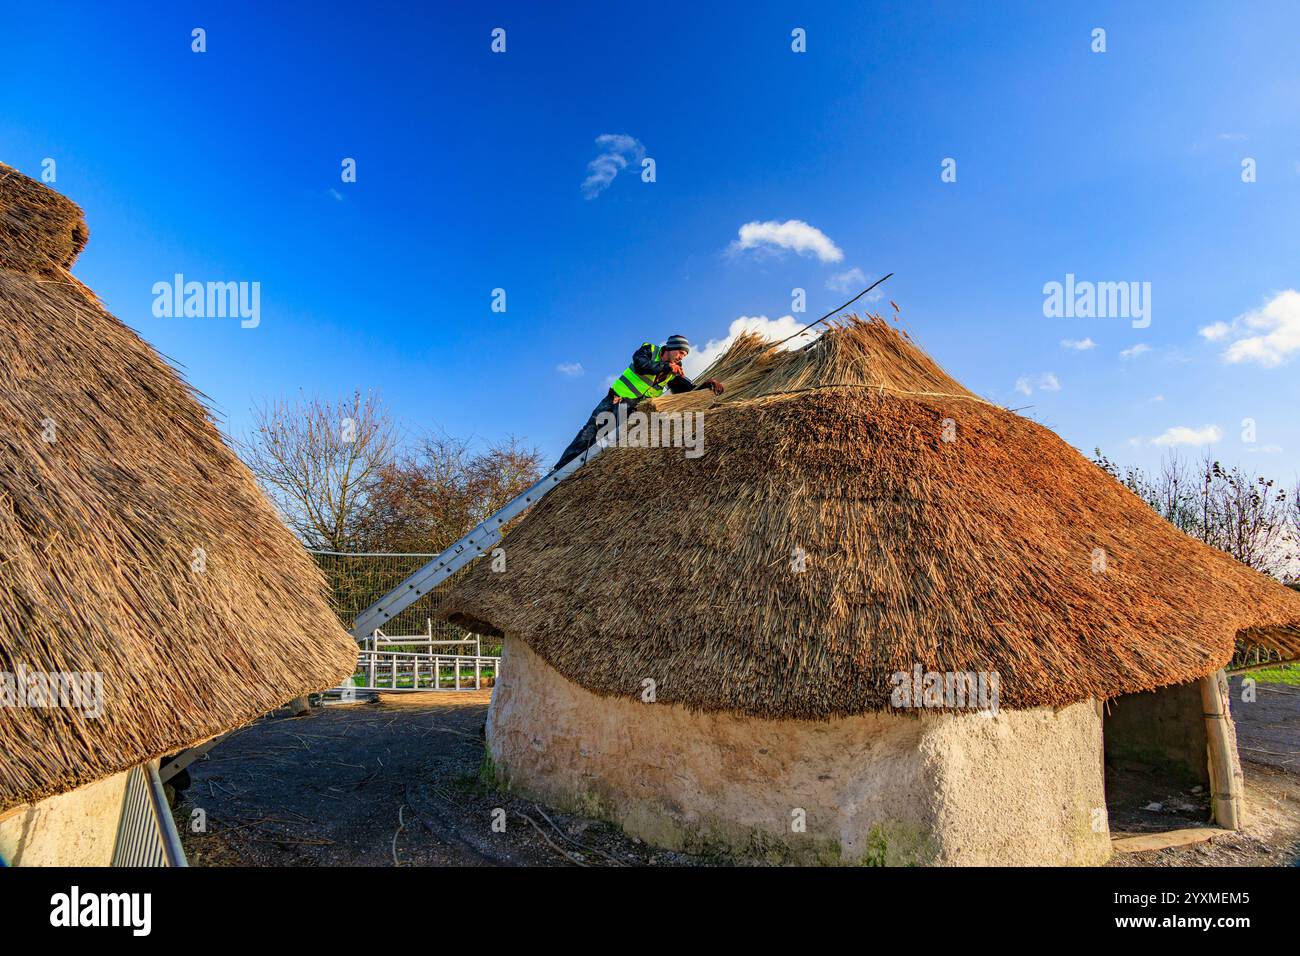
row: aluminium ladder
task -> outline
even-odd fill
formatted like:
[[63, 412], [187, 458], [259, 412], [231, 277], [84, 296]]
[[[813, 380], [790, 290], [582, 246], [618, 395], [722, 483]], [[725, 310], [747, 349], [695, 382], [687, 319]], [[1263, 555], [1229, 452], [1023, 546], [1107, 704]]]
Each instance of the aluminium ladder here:
[[357, 616], [351, 631], [355, 639], [361, 641], [459, 570], [477, 558], [486, 554], [502, 537], [502, 529], [508, 522], [539, 501], [557, 485], [569, 477], [586, 463], [618, 440], [614, 434], [604, 436], [587, 450], [560, 468], [550, 473], [482, 522], [470, 532], [408, 577], [391, 591]]

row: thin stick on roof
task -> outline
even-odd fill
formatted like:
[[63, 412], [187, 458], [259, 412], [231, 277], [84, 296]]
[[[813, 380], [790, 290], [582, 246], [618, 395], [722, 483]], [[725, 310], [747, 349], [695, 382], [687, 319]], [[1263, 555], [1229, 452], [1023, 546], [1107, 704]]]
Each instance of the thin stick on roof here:
[[774, 347], [778, 347], [793, 338], [802, 334], [821, 322], [840, 312], [891, 277], [895, 273], [891, 272], [876, 281], [842, 305], [830, 311], [817, 320], [795, 333], [776, 343]]

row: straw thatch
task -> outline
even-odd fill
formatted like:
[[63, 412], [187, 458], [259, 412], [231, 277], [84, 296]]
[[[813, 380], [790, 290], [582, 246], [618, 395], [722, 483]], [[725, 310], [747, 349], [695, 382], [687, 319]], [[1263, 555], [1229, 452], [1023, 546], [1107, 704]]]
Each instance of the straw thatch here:
[[[650, 677], [658, 701], [773, 718], [822, 718], [888, 708], [896, 672], [998, 672], [1002, 707], [1060, 705], [1190, 681], [1227, 664], [1239, 634], [1295, 654], [1300, 650], [1300, 595], [1180, 532], [1048, 429], [972, 395], [892, 326], [850, 319], [798, 352], [777, 352], [753, 338], [742, 338], [705, 374], [729, 386], [721, 399], [701, 391], [657, 400], [660, 411], [705, 410], [704, 455], [691, 459], [679, 448], [612, 448], [548, 495], [506, 540], [506, 571], [479, 565], [447, 599], [443, 613], [466, 626], [517, 636], [566, 677], [595, 693], [636, 696]], [[795, 548], [806, 554], [806, 571], [793, 570]], [[1093, 570], [1104, 551], [1105, 571]]]
[[0, 705], [0, 810], [63, 792], [234, 728], [300, 694], [336, 684], [355, 664], [355, 646], [326, 604], [322, 578], [303, 549], [287, 531], [187, 386], [138, 336], [103, 309], [66, 271], [88, 238], [78, 206], [8, 167], [0, 166], [0, 546], [0, 674], [101, 673], [104, 713], [97, 718], [77, 709]]

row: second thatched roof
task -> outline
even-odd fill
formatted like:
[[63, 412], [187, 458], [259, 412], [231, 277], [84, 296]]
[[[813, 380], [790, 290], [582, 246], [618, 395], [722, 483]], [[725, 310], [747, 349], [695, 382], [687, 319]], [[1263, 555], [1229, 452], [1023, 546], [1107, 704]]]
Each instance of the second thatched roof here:
[[[354, 668], [357, 647], [330, 610], [321, 575], [258, 489], [250, 473], [224, 443], [196, 396], [145, 342], [110, 314], [66, 271], [88, 239], [80, 208], [59, 194], [0, 164], [0, 550], [0, 673], [19, 694], [0, 707], [0, 810], [63, 792], [233, 729], [301, 694], [335, 685]], [[75, 674], [84, 693], [101, 680], [102, 713], [87, 693], [69, 706], [43, 706], [50, 676], [62, 680]]]
[[727, 383], [724, 397], [698, 392], [657, 400], [660, 411], [704, 410], [704, 455], [689, 459], [680, 448], [612, 448], [549, 494], [507, 538], [504, 573], [482, 561], [443, 603], [443, 614], [468, 627], [520, 637], [567, 678], [596, 693], [636, 697], [653, 678], [658, 701], [766, 717], [821, 718], [889, 708], [895, 675], [905, 672], [998, 672], [1002, 707], [1060, 705], [1191, 681], [1227, 664], [1237, 637], [1300, 654], [1300, 595], [1181, 532], [1049, 430], [969, 393], [900, 332], [876, 318], [847, 321], [798, 352], [777, 352], [753, 337], [741, 338], [705, 375]]

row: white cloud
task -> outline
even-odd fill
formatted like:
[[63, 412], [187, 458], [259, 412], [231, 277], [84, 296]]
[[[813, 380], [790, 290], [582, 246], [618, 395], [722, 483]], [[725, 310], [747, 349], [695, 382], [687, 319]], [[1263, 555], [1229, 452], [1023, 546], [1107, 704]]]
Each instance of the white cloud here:
[[582, 376], [585, 372], [583, 366], [579, 363], [562, 363], [556, 366], [557, 371], [567, 376], [574, 377]]
[[1089, 337], [1081, 340], [1062, 339], [1060, 343], [1062, 347], [1070, 350], [1083, 351], [1091, 349], [1096, 347], [1096, 343]]
[[731, 244], [731, 250], [740, 251], [759, 248], [789, 250], [801, 255], [815, 255], [822, 263], [834, 263], [842, 261], [843, 253], [827, 235], [804, 221], [791, 219], [783, 223], [772, 220], [762, 222], [754, 221], [742, 225], [738, 232], [738, 239]]
[[[768, 341], [778, 341], [796, 333], [805, 323], [794, 319], [790, 314], [776, 319], [770, 319], [765, 316], [742, 316], [732, 321], [725, 338], [709, 340], [705, 346], [688, 354], [683, 363], [683, 370], [689, 378], [699, 375], [731, 346], [735, 339], [743, 332], [756, 332]], [[796, 336], [782, 346], [784, 351], [800, 348], [817, 338], [825, 328], [823, 324]]]
[[1119, 354], [1120, 358], [1124, 360], [1129, 360], [1137, 357], [1151, 350], [1150, 346], [1144, 343], [1140, 343], [1123, 350]]
[[1222, 429], [1215, 425], [1204, 425], [1199, 428], [1194, 428], [1187, 426], [1178, 426], [1172, 427], [1152, 440], [1152, 444], [1163, 446], [1190, 445], [1206, 445], [1219, 441], [1222, 437]]
[[1293, 289], [1288, 289], [1276, 295], [1259, 309], [1245, 313], [1233, 319], [1231, 323], [1217, 322], [1199, 329], [1199, 334], [1211, 342], [1232, 340], [1222, 355], [1225, 361], [1234, 364], [1248, 362], [1271, 368], [1283, 364], [1300, 352], [1300, 293]]
[[340, 202], [344, 201], [344, 196], [335, 188], [332, 187], [326, 190], [327, 195], [328, 195], [335, 200]]
[[606, 189], [613, 181], [619, 172], [632, 160], [639, 164], [645, 158], [645, 148], [636, 138], [623, 134], [602, 134], [596, 138], [595, 143], [602, 151], [588, 166], [588, 176], [581, 186], [586, 198], [593, 199]]
[[[865, 285], [866, 277], [860, 268], [854, 267], [844, 272], [839, 273], [829, 278], [826, 283], [826, 289], [843, 294], [859, 290]], [[881, 293], [877, 290], [875, 298], [879, 298]]]
[[1036, 388], [1042, 391], [1055, 392], [1060, 391], [1061, 385], [1053, 372], [1044, 372], [1035, 380], [1030, 376], [1022, 376], [1017, 379], [1014, 387], [1015, 391], [1027, 396], [1032, 394]]
[[1300, 349], [1300, 291], [1286, 290], [1273, 298], [1262, 308], [1246, 314], [1233, 322], [1240, 322], [1245, 328], [1260, 334], [1248, 335], [1233, 342], [1225, 354], [1225, 358], [1232, 363], [1247, 361], [1274, 368], [1286, 361]]
[[1165, 401], [1165, 398], [1163, 394], [1158, 394], [1147, 400], [1151, 403], [1161, 403]]

